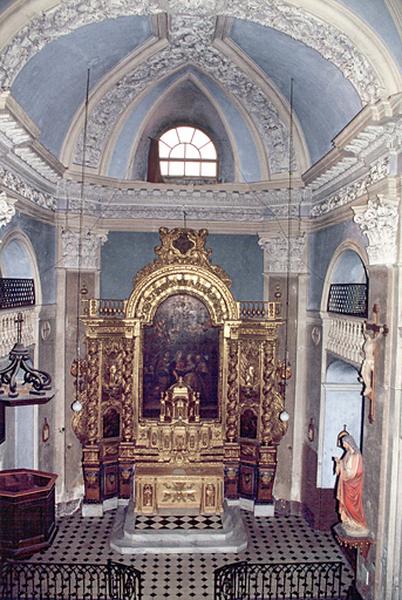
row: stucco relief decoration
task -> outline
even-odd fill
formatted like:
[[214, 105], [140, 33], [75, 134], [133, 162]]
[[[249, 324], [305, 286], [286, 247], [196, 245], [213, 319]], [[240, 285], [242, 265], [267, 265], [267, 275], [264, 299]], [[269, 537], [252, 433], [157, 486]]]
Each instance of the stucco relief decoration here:
[[224, 15], [255, 21], [283, 32], [313, 48], [339, 68], [346, 78], [353, 83], [364, 103], [375, 101], [381, 94], [381, 87], [373, 68], [367, 60], [357, 49], [349, 38], [332, 25], [324, 22], [300, 8], [281, 1], [230, 0], [139, 0], [134, 3], [129, 0], [115, 0], [111, 2], [64, 0], [51, 10], [44, 12], [33, 18], [29, 24], [20, 30], [3, 50], [0, 66], [0, 85], [3, 90], [8, 89], [18, 73], [30, 59], [48, 43], [84, 25], [98, 21], [128, 15], [149, 15], [166, 11], [173, 13]]
[[8, 90], [16, 76], [29, 60], [47, 44], [85, 25], [103, 20], [136, 14], [141, 15], [153, 14], [160, 11], [159, 0], [138, 0], [134, 3], [130, 0], [113, 0], [113, 2], [99, 2], [95, 0], [64, 0], [52, 9], [42, 12], [35, 17], [14, 36], [7, 46], [3, 49], [0, 64], [0, 84], [2, 90]]
[[[160, 188], [144, 188], [140, 185], [124, 191], [88, 183], [85, 187], [85, 210], [87, 214], [93, 214], [105, 218], [127, 218], [132, 217], [162, 221], [170, 219], [182, 220], [184, 206], [189, 219], [204, 221], [217, 220], [226, 221], [230, 219], [236, 221], [255, 222], [276, 219], [280, 217], [287, 218], [290, 211], [290, 216], [299, 217], [298, 205], [302, 197], [301, 190], [294, 190], [295, 203], [291, 205], [289, 210], [287, 189], [255, 191], [251, 188], [246, 191], [236, 191], [229, 189], [216, 190], [207, 186], [197, 189], [188, 188], [177, 191], [172, 188], [162, 192]], [[79, 212], [81, 207], [81, 188], [79, 184], [69, 181], [62, 181], [58, 187], [59, 209]]]
[[266, 267], [266, 272], [275, 273], [283, 273], [288, 271], [294, 273], [303, 273], [307, 270], [305, 257], [306, 245], [306, 235], [304, 233], [298, 236], [292, 236], [289, 241], [284, 234], [280, 237], [268, 238], [261, 237], [258, 242], [259, 246], [263, 248], [264, 252], [268, 255], [268, 259]]
[[165, 2], [161, 0], [161, 6], [162, 10], [166, 5], [166, 10], [171, 13], [176, 14], [186, 13], [187, 14], [218, 14], [226, 9], [227, 0], [165, 0]]
[[61, 231], [61, 264], [64, 268], [75, 269], [95, 269], [99, 268], [99, 253], [101, 245], [107, 240], [107, 233], [86, 232], [81, 235], [78, 232], [65, 229]]
[[388, 199], [381, 195], [377, 195], [375, 199], [369, 199], [367, 207], [352, 207], [355, 214], [354, 219], [368, 239], [368, 245], [367, 250], [370, 265], [381, 264], [392, 264], [396, 261], [397, 247], [398, 215], [398, 199]]
[[349, 185], [342, 188], [335, 194], [324, 200], [312, 207], [311, 214], [312, 217], [318, 217], [326, 214], [357, 199], [361, 196], [367, 193], [368, 187], [374, 183], [383, 179], [389, 175], [390, 171], [390, 164], [389, 155], [382, 158], [370, 167], [369, 172], [363, 177]]
[[300, 41], [314, 49], [340, 69], [343, 74], [355, 87], [364, 103], [374, 102], [381, 96], [382, 88], [375, 72], [369, 62], [348, 37], [332, 25], [317, 18], [300, 8], [283, 2], [260, 2], [256, 0], [227, 0], [227, 11], [232, 16], [258, 22], [283, 32], [295, 39]]
[[[213, 39], [215, 28], [215, 17], [171, 16], [169, 34], [170, 46], [149, 58], [130, 74], [123, 77], [99, 102], [92, 111], [88, 120], [86, 155], [87, 165], [95, 168], [99, 165], [104, 147], [115, 126], [118, 119], [125, 107], [132, 101], [151, 83], [164, 78], [179, 67], [189, 63], [195, 64], [217, 81], [244, 106], [254, 120], [266, 147], [271, 173], [279, 173], [288, 171], [289, 137], [287, 127], [280, 119], [278, 111], [260, 89], [238, 66], [210, 45]], [[81, 132], [76, 145], [74, 160], [78, 165], [82, 163], [83, 132]]]
[[36, 190], [29, 185], [20, 177], [0, 166], [0, 182], [3, 187], [32, 202], [39, 206], [53, 210], [56, 208], [56, 200], [54, 197], [37, 190]]
[[15, 204], [16, 200], [8, 197], [3, 190], [0, 194], [0, 229], [11, 221], [16, 212], [14, 204]]

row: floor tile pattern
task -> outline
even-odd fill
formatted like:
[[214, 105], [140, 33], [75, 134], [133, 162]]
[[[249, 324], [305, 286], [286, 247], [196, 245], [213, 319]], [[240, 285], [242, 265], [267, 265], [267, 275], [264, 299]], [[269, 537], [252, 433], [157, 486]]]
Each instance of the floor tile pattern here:
[[[295, 516], [281, 516], [272, 518], [260, 517], [254, 518], [251, 513], [241, 511], [248, 530], [249, 538], [249, 548], [240, 554], [216, 554], [126, 555], [122, 556], [109, 548], [109, 539], [116, 511], [109, 511], [102, 517], [82, 518], [79, 512], [59, 519], [59, 531], [51, 548], [32, 557], [30, 561], [51, 562], [81, 562], [94, 563], [105, 562], [110, 558], [114, 561], [135, 566], [144, 573], [144, 600], [213, 600], [213, 571], [222, 565], [241, 560], [248, 560], [252, 562], [291, 562], [344, 560], [345, 564], [344, 574], [345, 586], [349, 585], [352, 575], [337, 544], [330, 533], [324, 533], [311, 529], [303, 518]], [[149, 517], [145, 517], [143, 523], [148, 526]], [[182, 527], [186, 523], [183, 517]]]
[[209, 529], [218, 530], [223, 528], [222, 518], [218, 515], [177, 516], [157, 515], [153, 516], [137, 515], [135, 522], [135, 528], [139, 530], [161, 530], [165, 529], [172, 530], [204, 530]]

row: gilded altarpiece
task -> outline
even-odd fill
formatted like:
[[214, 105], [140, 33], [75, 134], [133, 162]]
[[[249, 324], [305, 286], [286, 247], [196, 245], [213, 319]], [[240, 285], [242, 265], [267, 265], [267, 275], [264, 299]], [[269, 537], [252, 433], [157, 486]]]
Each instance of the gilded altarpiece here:
[[86, 357], [72, 365], [72, 374], [75, 378], [79, 411], [74, 414], [73, 427], [83, 447], [83, 470], [85, 486], [85, 503], [100, 503], [112, 497], [129, 498], [134, 488], [136, 512], [146, 513], [187, 511], [213, 513], [222, 511], [224, 497], [235, 499], [240, 496], [252, 499], [259, 503], [270, 503], [277, 463], [277, 447], [287, 427], [279, 418], [284, 406], [284, 383], [289, 374], [278, 357], [278, 336], [281, 324], [279, 302], [236, 302], [230, 289], [231, 283], [224, 270], [210, 262], [210, 250], [206, 249], [207, 230], [171, 229], [161, 228], [160, 233], [161, 243], [155, 250], [157, 258], [136, 275], [131, 295], [126, 301], [89, 299], [84, 301], [82, 319], [86, 328]]

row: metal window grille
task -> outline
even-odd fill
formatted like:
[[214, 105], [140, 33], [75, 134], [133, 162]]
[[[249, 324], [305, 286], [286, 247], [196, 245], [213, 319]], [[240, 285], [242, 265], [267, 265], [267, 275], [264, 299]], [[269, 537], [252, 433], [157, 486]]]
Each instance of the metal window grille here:
[[342, 562], [284, 563], [263, 564], [242, 562], [225, 566], [215, 570], [215, 582], [214, 596], [215, 600], [307, 600], [341, 600], [347, 597], [347, 590], [342, 589]]
[[5, 278], [0, 278], [0, 309], [6, 309], [30, 306], [35, 305], [35, 296], [34, 279]]
[[331, 284], [329, 292], [327, 311], [329, 312], [348, 315], [358, 317], [366, 318], [368, 314], [367, 308], [368, 306], [368, 284], [358, 284], [346, 283], [344, 284]]
[[133, 567], [108, 561], [106, 565], [88, 564], [35, 563], [6, 561], [0, 564], [0, 600], [142, 600], [142, 573]]

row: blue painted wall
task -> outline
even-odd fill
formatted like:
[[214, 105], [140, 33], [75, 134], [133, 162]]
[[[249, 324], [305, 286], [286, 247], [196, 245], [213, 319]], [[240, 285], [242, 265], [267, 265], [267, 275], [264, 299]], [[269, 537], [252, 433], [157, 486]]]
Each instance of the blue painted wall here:
[[[132, 290], [132, 280], [136, 272], [155, 258], [154, 247], [159, 244], [159, 234], [149, 232], [110, 232], [107, 241], [102, 248], [101, 261], [101, 298], [127, 298]], [[257, 236], [249, 235], [225, 235], [211, 234], [207, 241], [207, 247], [212, 248], [212, 263], [222, 266], [233, 281], [232, 290], [237, 300], [263, 300], [263, 253], [257, 242]]]
[[352, 222], [338, 224], [310, 234], [308, 242], [309, 246], [309, 257], [308, 261], [309, 269], [308, 310], [320, 310], [323, 287], [330, 261], [339, 245], [346, 240], [353, 240], [363, 248], [367, 246], [367, 238], [361, 234], [360, 226]]

